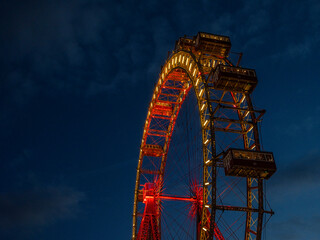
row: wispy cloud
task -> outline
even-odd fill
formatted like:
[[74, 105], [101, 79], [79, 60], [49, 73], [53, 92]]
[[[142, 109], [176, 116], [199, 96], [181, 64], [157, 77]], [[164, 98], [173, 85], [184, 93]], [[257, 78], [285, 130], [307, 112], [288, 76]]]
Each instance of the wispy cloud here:
[[[11, 27], [1, 28], [0, 35], [4, 42], [5, 49], [2, 49], [6, 56], [1, 58], [2, 66], [9, 72], [3, 77], [2, 82], [11, 82], [13, 78], [19, 77], [25, 84], [17, 87], [22, 93], [17, 97], [25, 100], [25, 94], [34, 94], [39, 90], [63, 91], [82, 94], [94, 94], [94, 89], [106, 91], [111, 86], [113, 77], [117, 72], [118, 63], [113, 54], [112, 40], [115, 36], [108, 27], [117, 18], [116, 13], [109, 8], [101, 8], [98, 2], [81, 1], [59, 2], [50, 3], [28, 4], [28, 2], [22, 2], [13, 6], [7, 3], [3, 6], [7, 10], [2, 22]], [[26, 84], [35, 87], [25, 89]], [[7, 85], [7, 91], [13, 90]]]
[[274, 195], [276, 198], [280, 195], [294, 194], [298, 193], [300, 194], [313, 188], [320, 188], [320, 183], [318, 180], [320, 177], [320, 171], [319, 173], [320, 165], [320, 156], [317, 152], [307, 156], [294, 161], [294, 160], [290, 161], [285, 165], [280, 165], [276, 174], [272, 180], [271, 191], [275, 191], [278, 193]]
[[320, 174], [318, 170], [320, 167], [320, 159], [319, 150], [317, 152], [308, 155], [303, 158], [297, 159], [293, 159], [286, 164], [279, 164], [277, 173], [270, 179], [267, 189], [268, 200], [275, 213], [268, 224], [267, 236], [274, 240], [286, 239], [301, 240], [306, 236], [310, 239], [317, 240], [320, 233], [319, 225], [320, 223], [320, 216], [317, 210], [319, 198], [318, 193], [320, 190], [320, 181], [319, 183]]
[[[0, 35], [3, 41], [3, 53], [0, 59], [2, 66], [6, 71], [1, 80], [6, 92], [15, 92], [9, 96], [17, 103], [26, 102], [29, 97], [41, 91], [59, 91], [90, 96], [101, 93], [105, 93], [116, 88], [120, 84], [133, 84], [138, 81], [144, 80], [155, 81], [155, 77], [160, 69], [158, 65], [166, 56], [167, 51], [172, 49], [172, 43], [179, 35], [196, 33], [196, 31], [202, 30], [231, 35], [232, 39], [243, 46], [239, 51], [244, 51], [268, 44], [267, 39], [271, 38], [278, 43], [281, 50], [275, 49], [267, 53], [275, 57], [284, 55], [309, 54], [315, 45], [319, 41], [319, 37], [309, 38], [316, 29], [315, 19], [320, 8], [310, 0], [310, 4], [304, 4], [294, 3], [295, 8], [291, 7], [282, 15], [293, 14], [294, 9], [299, 9], [300, 15], [313, 30], [303, 38], [300, 36], [290, 43], [285, 45], [281, 39], [284, 26], [290, 25], [290, 19], [279, 14], [283, 9], [273, 0], [269, 0], [262, 3], [254, 1], [247, 1], [240, 3], [234, 7], [228, 7], [207, 1], [203, 1], [199, 4], [179, 2], [172, 4], [171, 8], [163, 10], [158, 1], [120, 3], [115, 1], [83, 1], [71, 1], [41, 2], [35, 4], [25, 1], [16, 4], [6, 3], [2, 6], [4, 13], [1, 17]], [[11, 87], [10, 81], [16, 82], [15, 91]], [[197, 10], [186, 14], [190, 9]]]
[[40, 172], [34, 172], [32, 168], [33, 158], [33, 152], [29, 149], [25, 149], [19, 154], [13, 154], [16, 156], [7, 157], [3, 156], [3, 160], [1, 163], [1, 181], [7, 184], [1, 184], [0, 201], [0, 239], [2, 231], [13, 234], [16, 229], [25, 229], [26, 231], [40, 228], [54, 223], [60, 220], [76, 217], [81, 211], [81, 204], [85, 199], [85, 193], [77, 190], [64, 184], [50, 184], [46, 181], [41, 180]]
[[305, 239], [305, 236], [308, 236], [308, 239], [313, 240], [317, 240], [320, 233], [319, 224], [320, 226], [320, 215], [316, 215], [314, 216], [305, 216], [301, 217], [301, 216], [292, 217], [286, 220], [282, 221], [274, 222], [270, 223], [270, 229], [272, 229], [272, 239], [276, 239], [274, 240], [281, 239], [285, 239], [298, 240]]
[[75, 217], [79, 209], [79, 204], [84, 198], [84, 194], [73, 189], [55, 186], [53, 187], [50, 186], [45, 188], [37, 188], [28, 190], [21, 192], [16, 192], [0, 193], [0, 229], [9, 229], [19, 227], [39, 227], [44, 226], [65, 218]]

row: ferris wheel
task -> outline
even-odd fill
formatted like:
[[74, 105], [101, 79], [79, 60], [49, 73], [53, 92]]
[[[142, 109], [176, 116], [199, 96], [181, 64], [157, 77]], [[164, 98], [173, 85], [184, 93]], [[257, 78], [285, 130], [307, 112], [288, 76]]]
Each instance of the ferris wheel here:
[[239, 67], [239, 62], [235, 66], [227, 57], [230, 51], [231, 45], [229, 37], [200, 32], [195, 37], [182, 37], [177, 41], [174, 49], [162, 67], [149, 107], [144, 127], [137, 170], [134, 199], [132, 240], [189, 239], [215, 239], [219, 240], [230, 239], [260, 240], [266, 222], [265, 218], [271, 216], [273, 212], [267, 203], [264, 191], [264, 182], [277, 170], [272, 153], [261, 151], [258, 124], [265, 111], [254, 108], [250, 95], [258, 83], [255, 70]]

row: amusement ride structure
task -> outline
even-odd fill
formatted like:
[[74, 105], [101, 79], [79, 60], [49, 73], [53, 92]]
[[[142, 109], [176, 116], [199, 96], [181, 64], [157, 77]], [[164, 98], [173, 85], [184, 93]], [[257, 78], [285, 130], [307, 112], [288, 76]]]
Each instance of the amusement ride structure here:
[[162, 68], [149, 107], [143, 133], [137, 170], [134, 200], [132, 240], [188, 239], [215, 239], [219, 240], [230, 239], [260, 240], [266, 223], [273, 213], [267, 201], [264, 189], [265, 181], [277, 170], [272, 153], [263, 151], [259, 137], [259, 123], [266, 110], [255, 109], [250, 95], [258, 83], [255, 70], [240, 67], [241, 53], [235, 66], [228, 57], [231, 46], [229, 37], [200, 32], [195, 37], [180, 37]]

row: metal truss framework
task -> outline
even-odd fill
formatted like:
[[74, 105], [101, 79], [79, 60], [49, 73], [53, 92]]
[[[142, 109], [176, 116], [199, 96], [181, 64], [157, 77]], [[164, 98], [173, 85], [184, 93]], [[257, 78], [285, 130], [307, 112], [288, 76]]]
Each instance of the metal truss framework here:
[[[202, 129], [203, 157], [203, 198], [201, 219], [200, 240], [214, 239], [214, 232], [218, 230], [215, 224], [216, 218], [216, 211], [242, 211], [246, 213], [245, 233], [244, 240], [261, 239], [263, 220], [263, 214], [266, 212], [263, 207], [263, 179], [247, 178], [246, 206], [222, 206], [217, 204], [217, 194], [216, 190], [217, 178], [217, 168], [222, 166], [222, 158], [223, 152], [218, 152], [216, 146], [216, 140], [215, 136], [217, 132], [235, 135], [242, 139], [243, 149], [260, 150], [260, 146], [257, 123], [265, 111], [254, 110], [249, 93], [233, 92], [215, 89], [209, 78], [209, 74], [216, 65], [220, 64], [232, 66], [231, 62], [225, 57], [206, 53], [200, 49], [188, 48], [182, 48], [174, 50], [166, 61], [162, 69], [152, 97], [144, 127], [137, 170], [134, 201], [132, 240], [138, 239], [139, 232], [137, 221], [138, 215], [137, 204], [142, 201], [141, 194], [140, 178], [147, 174], [163, 179], [166, 162], [172, 134], [180, 109], [188, 93], [192, 89], [196, 95]], [[157, 169], [143, 169], [142, 163], [151, 157], [160, 159], [162, 165]], [[156, 224], [154, 218], [149, 218], [152, 225]], [[153, 122], [159, 123], [155, 129]], [[157, 236], [153, 239], [161, 239]], [[143, 218], [148, 218], [144, 214]], [[151, 205], [156, 203], [147, 203]]]

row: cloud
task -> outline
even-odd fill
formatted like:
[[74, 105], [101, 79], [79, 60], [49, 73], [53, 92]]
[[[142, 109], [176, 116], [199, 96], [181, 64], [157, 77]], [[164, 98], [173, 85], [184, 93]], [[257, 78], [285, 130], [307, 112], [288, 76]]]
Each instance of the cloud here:
[[287, 165], [279, 164], [277, 173], [269, 180], [267, 188], [267, 201], [275, 212], [275, 214], [267, 225], [266, 233], [268, 238], [276, 240], [285, 239], [290, 239], [295, 240], [306, 239], [317, 240], [320, 233], [319, 231], [320, 217], [317, 210], [319, 199], [320, 184], [318, 180], [320, 176], [320, 174], [318, 170], [320, 166], [320, 157], [319, 151], [308, 155], [306, 157], [290, 161]]
[[316, 111], [314, 111], [314, 116], [308, 115], [305, 116], [301, 119], [298, 118], [293, 120], [296, 121], [291, 123], [286, 127], [285, 133], [290, 136], [303, 136], [304, 134], [308, 134], [314, 132], [318, 130], [320, 126], [319, 118], [320, 114]]
[[[278, 164], [278, 168], [276, 173], [268, 182], [266, 190], [268, 199], [267, 200], [271, 205], [277, 214], [276, 219], [285, 217], [287, 221], [288, 216], [301, 216], [305, 214], [309, 215], [313, 213], [315, 209], [315, 205], [319, 198], [320, 184], [319, 180], [320, 176], [319, 170], [320, 166], [320, 156], [318, 152], [295, 161], [290, 161], [285, 165]], [[302, 203], [306, 206], [302, 209], [296, 209], [296, 206]]]
[[309, 56], [315, 48], [315, 47], [319, 45], [320, 39], [320, 34], [316, 33], [315, 31], [316, 34], [312, 36], [306, 35], [303, 39], [296, 43], [289, 43], [288, 46], [285, 46], [282, 51], [272, 54], [270, 57], [272, 61], [276, 61], [282, 58], [286, 58], [293, 59], [297, 57], [301, 58], [305, 58]]
[[315, 185], [318, 181], [316, 180], [320, 178], [320, 171], [319, 173], [320, 163], [320, 155], [316, 154], [312, 154], [294, 161], [289, 162], [287, 166], [281, 166], [278, 170], [277, 174], [275, 175], [274, 179], [277, 183], [276, 187], [283, 187], [283, 185], [290, 185], [296, 187], [305, 187], [305, 185]]
[[[118, 63], [113, 54], [111, 44], [114, 37], [110, 30], [110, 20], [115, 19], [115, 15], [110, 8], [106, 7], [101, 8], [98, 2], [83, 1], [55, 2], [40, 2], [34, 5], [29, 1], [13, 4], [4, 4], [3, 9], [2, 22], [6, 24], [0, 31], [0, 35], [5, 43], [1, 46], [3, 53], [0, 59], [5, 73], [1, 80], [7, 92], [13, 91], [17, 94], [10, 94], [16, 102], [27, 101], [26, 95], [34, 95], [40, 91], [65, 91], [77, 94], [95, 94], [94, 89], [106, 91], [110, 87], [113, 77], [117, 72]], [[17, 82], [24, 82], [24, 84], [19, 84], [15, 90], [10, 87], [12, 78]], [[26, 85], [32, 87], [26, 89]]]
[[305, 239], [305, 236], [308, 236], [308, 239], [313, 240], [317, 240], [320, 233], [319, 224], [320, 226], [320, 215], [316, 215], [311, 217], [307, 216], [299, 217], [301, 216], [292, 217], [283, 221], [274, 222], [270, 223], [270, 229], [272, 229], [273, 238], [271, 239], [285, 239], [298, 240]]
[[41, 227], [55, 222], [62, 219], [75, 217], [79, 211], [80, 203], [84, 198], [84, 194], [70, 188], [62, 187], [48, 187], [44, 188], [37, 188], [28, 190], [21, 192], [16, 192], [0, 193], [0, 229], [9, 229], [19, 227]]
[[[177, 37], [186, 34], [194, 34], [198, 31], [210, 31], [231, 36], [232, 41], [242, 47], [234, 51], [254, 51], [260, 47], [269, 47], [272, 51], [264, 51], [263, 56], [269, 55], [275, 58], [286, 56], [294, 57], [301, 54], [309, 55], [317, 44], [319, 40], [319, 34], [311, 37], [317, 31], [317, 18], [320, 7], [312, 0], [308, 0], [308, 4], [293, 2], [290, 6], [277, 4], [275, 0], [270, 0], [259, 3], [252, 1], [239, 2], [233, 5], [226, 3], [203, 1], [197, 4], [189, 2], [178, 1], [170, 4], [170, 8], [161, 8], [166, 4], [158, 1], [132, 1], [122, 2], [116, 1], [84, 0], [78, 1], [10, 1], [3, 4], [0, 16], [0, 36], [3, 41], [0, 50], [4, 53], [0, 56], [1, 70], [2, 74], [1, 79], [3, 88], [6, 93], [5, 100], [13, 102], [18, 105], [26, 102], [38, 93], [47, 92], [51, 93], [62, 92], [92, 97], [98, 94], [110, 92], [120, 86], [134, 85], [138, 81], [155, 81], [157, 73], [160, 69], [159, 62], [163, 62], [169, 50], [171, 50]], [[294, 35], [295, 28], [290, 27], [292, 17], [296, 21], [292, 24], [311, 30], [305, 34]], [[291, 37], [287, 43], [283, 41], [284, 33]], [[270, 40], [277, 41], [276, 45], [270, 46]], [[296, 9], [299, 9], [299, 15], [295, 17]], [[301, 23], [300, 18], [306, 19]]]
[[[0, 47], [3, 53], [0, 57], [2, 76], [1, 83], [5, 93], [5, 101], [18, 105], [26, 103], [39, 93], [52, 94], [59, 92], [90, 97], [97, 94], [106, 93], [120, 85], [127, 86], [138, 81], [155, 80], [155, 74], [159, 71], [160, 65], [155, 69], [152, 64], [159, 61], [174, 44], [170, 41], [170, 48], [164, 50], [168, 45], [168, 37], [174, 32], [171, 28], [172, 22], [156, 14], [152, 15], [150, 20], [143, 12], [148, 15], [155, 11], [156, 2], [151, 2], [147, 4], [124, 3], [108, 1], [84, 1], [52, 1], [35, 4], [30, 1], [26, 1], [18, 3], [7, 3], [2, 6], [4, 14], [0, 16], [0, 35], [4, 43]], [[138, 11], [132, 11], [133, 7]]]
[[306, 239], [317, 240], [320, 234], [319, 223], [320, 225], [320, 216], [317, 208], [319, 200], [319, 196], [320, 184], [318, 180], [320, 177], [319, 169], [320, 165], [320, 158], [319, 151], [315, 151], [315, 152], [297, 160], [292, 160], [285, 165], [279, 163], [277, 173], [271, 178], [267, 188], [268, 201], [270, 201], [271, 206], [275, 212], [275, 215], [271, 219], [267, 226], [268, 230], [266, 235], [271, 239], [290, 239], [295, 240]]

